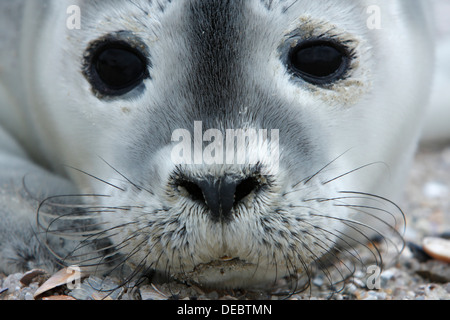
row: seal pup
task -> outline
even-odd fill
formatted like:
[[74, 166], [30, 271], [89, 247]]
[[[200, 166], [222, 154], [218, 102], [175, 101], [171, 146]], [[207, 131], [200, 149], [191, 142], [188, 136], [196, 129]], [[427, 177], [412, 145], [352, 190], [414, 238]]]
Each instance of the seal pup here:
[[[423, 2], [416, 0], [345, 1], [269, 0], [177, 0], [93, 1], [67, 0], [27, 1], [1, 2], [1, 59], [0, 132], [1, 190], [0, 269], [6, 272], [52, 265], [51, 255], [61, 263], [117, 270], [127, 268], [127, 279], [153, 272], [211, 287], [265, 287], [282, 279], [311, 278], [315, 268], [322, 271], [331, 284], [338, 283], [355, 270], [347, 258], [363, 263], [361, 251], [373, 256], [377, 265], [382, 265], [381, 247], [372, 240], [379, 237], [382, 244], [400, 251], [403, 215], [394, 202], [399, 196], [418, 139], [433, 68], [432, 44]], [[240, 146], [219, 152], [227, 142], [219, 141], [230, 129], [278, 132], [252, 145], [248, 136]], [[223, 161], [231, 151], [248, 151], [241, 161]], [[178, 162], [172, 156], [183, 141], [183, 154], [193, 156]], [[79, 13], [79, 27], [67, 25]], [[37, 208], [28, 204], [36, 199], [42, 200]], [[326, 271], [330, 265], [337, 276]]]

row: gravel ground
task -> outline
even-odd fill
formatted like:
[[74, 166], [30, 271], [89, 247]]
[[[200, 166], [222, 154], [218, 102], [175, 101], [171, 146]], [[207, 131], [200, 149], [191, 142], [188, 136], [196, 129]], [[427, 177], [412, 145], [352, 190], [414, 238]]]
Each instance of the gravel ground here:
[[[317, 285], [314, 290], [288, 297], [258, 292], [236, 291], [217, 292], [204, 290], [194, 286], [187, 286], [175, 283], [155, 286], [150, 284], [143, 285], [138, 288], [120, 288], [109, 294], [91, 289], [101, 287], [106, 290], [117, 287], [114, 279], [99, 279], [91, 276], [84, 281], [79, 289], [71, 291], [65, 285], [46, 292], [39, 298], [50, 295], [50, 299], [112, 299], [147, 299], [156, 300], [179, 299], [216, 300], [277, 299], [286, 298], [295, 300], [306, 299], [325, 299], [388, 300], [423, 300], [450, 299], [450, 264], [430, 257], [423, 250], [423, 239], [430, 236], [448, 238], [450, 233], [450, 143], [441, 145], [422, 147], [418, 153], [410, 178], [403, 207], [408, 219], [408, 226], [405, 238], [408, 244], [395, 266], [387, 269], [380, 275], [379, 290], [368, 290], [366, 283], [367, 274], [357, 273], [348, 282], [343, 290], [330, 297], [328, 289], [322, 290], [320, 277], [312, 282]], [[50, 275], [38, 273], [25, 281], [22, 274], [0, 275], [0, 300], [33, 300], [35, 292]]]

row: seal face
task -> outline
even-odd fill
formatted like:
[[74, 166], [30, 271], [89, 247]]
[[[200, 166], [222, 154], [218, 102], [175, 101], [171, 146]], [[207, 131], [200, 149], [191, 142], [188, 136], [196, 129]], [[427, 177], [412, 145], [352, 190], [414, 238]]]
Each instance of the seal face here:
[[[40, 12], [46, 22], [39, 31], [26, 29], [31, 39], [25, 39], [24, 60], [33, 47], [35, 63], [27, 80], [27, 119], [34, 124], [28, 148], [43, 164], [74, 182], [80, 193], [46, 199], [38, 209], [38, 224], [49, 240], [53, 237], [65, 240], [63, 248], [48, 244], [64, 263], [115, 271], [129, 269], [125, 279], [155, 271], [180, 280], [216, 287], [264, 287], [286, 277], [294, 283], [303, 276], [310, 280], [315, 269], [321, 270], [332, 286], [355, 271], [355, 263], [364, 265], [363, 252], [381, 265], [384, 249], [402, 250], [403, 212], [394, 204], [417, 140], [422, 109], [425, 104], [431, 67], [425, 63], [430, 47], [426, 28], [408, 28], [424, 22], [419, 1], [378, 1], [385, 16], [383, 28], [372, 30], [367, 25], [369, 1], [344, 2], [294, 0], [264, 1], [181, 0], [177, 1], [130, 1], [118, 2], [50, 1], [49, 11], [36, 4], [28, 4], [30, 12]], [[68, 3], [81, 7], [81, 30], [64, 28]]]

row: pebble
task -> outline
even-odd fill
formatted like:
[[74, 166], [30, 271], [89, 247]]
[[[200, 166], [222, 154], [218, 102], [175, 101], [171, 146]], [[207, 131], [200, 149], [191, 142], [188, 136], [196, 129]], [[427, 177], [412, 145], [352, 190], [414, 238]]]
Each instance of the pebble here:
[[144, 285], [139, 288], [140, 295], [142, 300], [168, 300], [169, 296], [166, 295], [160, 291], [157, 287], [149, 285]]
[[32, 293], [30, 292], [26, 292], [24, 296], [24, 300], [34, 300], [34, 297]]
[[76, 299], [83, 300], [115, 300], [119, 298], [123, 292], [124, 288], [120, 286], [118, 282], [113, 279], [107, 277], [105, 278], [101, 278], [94, 276], [90, 276], [72, 290], [69, 295]]
[[38, 285], [37, 283], [33, 283], [28, 286], [23, 286], [20, 281], [23, 276], [24, 275], [20, 273], [16, 273], [9, 276], [4, 279], [1, 285], [1, 289], [2, 293], [1, 295], [1, 299], [14, 300], [34, 300], [33, 294], [37, 289]]
[[313, 279], [313, 284], [319, 287], [323, 285], [324, 285], [324, 280], [322, 276], [318, 276]]

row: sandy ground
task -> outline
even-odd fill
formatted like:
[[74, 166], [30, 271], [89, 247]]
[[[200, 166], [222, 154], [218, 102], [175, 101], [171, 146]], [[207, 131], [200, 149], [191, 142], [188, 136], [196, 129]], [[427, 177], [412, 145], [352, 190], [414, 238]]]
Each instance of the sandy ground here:
[[407, 186], [403, 208], [407, 215], [409, 227], [407, 235], [407, 240], [417, 241], [422, 237], [426, 235], [437, 235], [450, 232], [450, 143], [446, 143], [439, 145], [432, 145], [422, 146], [418, 153], [413, 167], [411, 171], [410, 180]]

